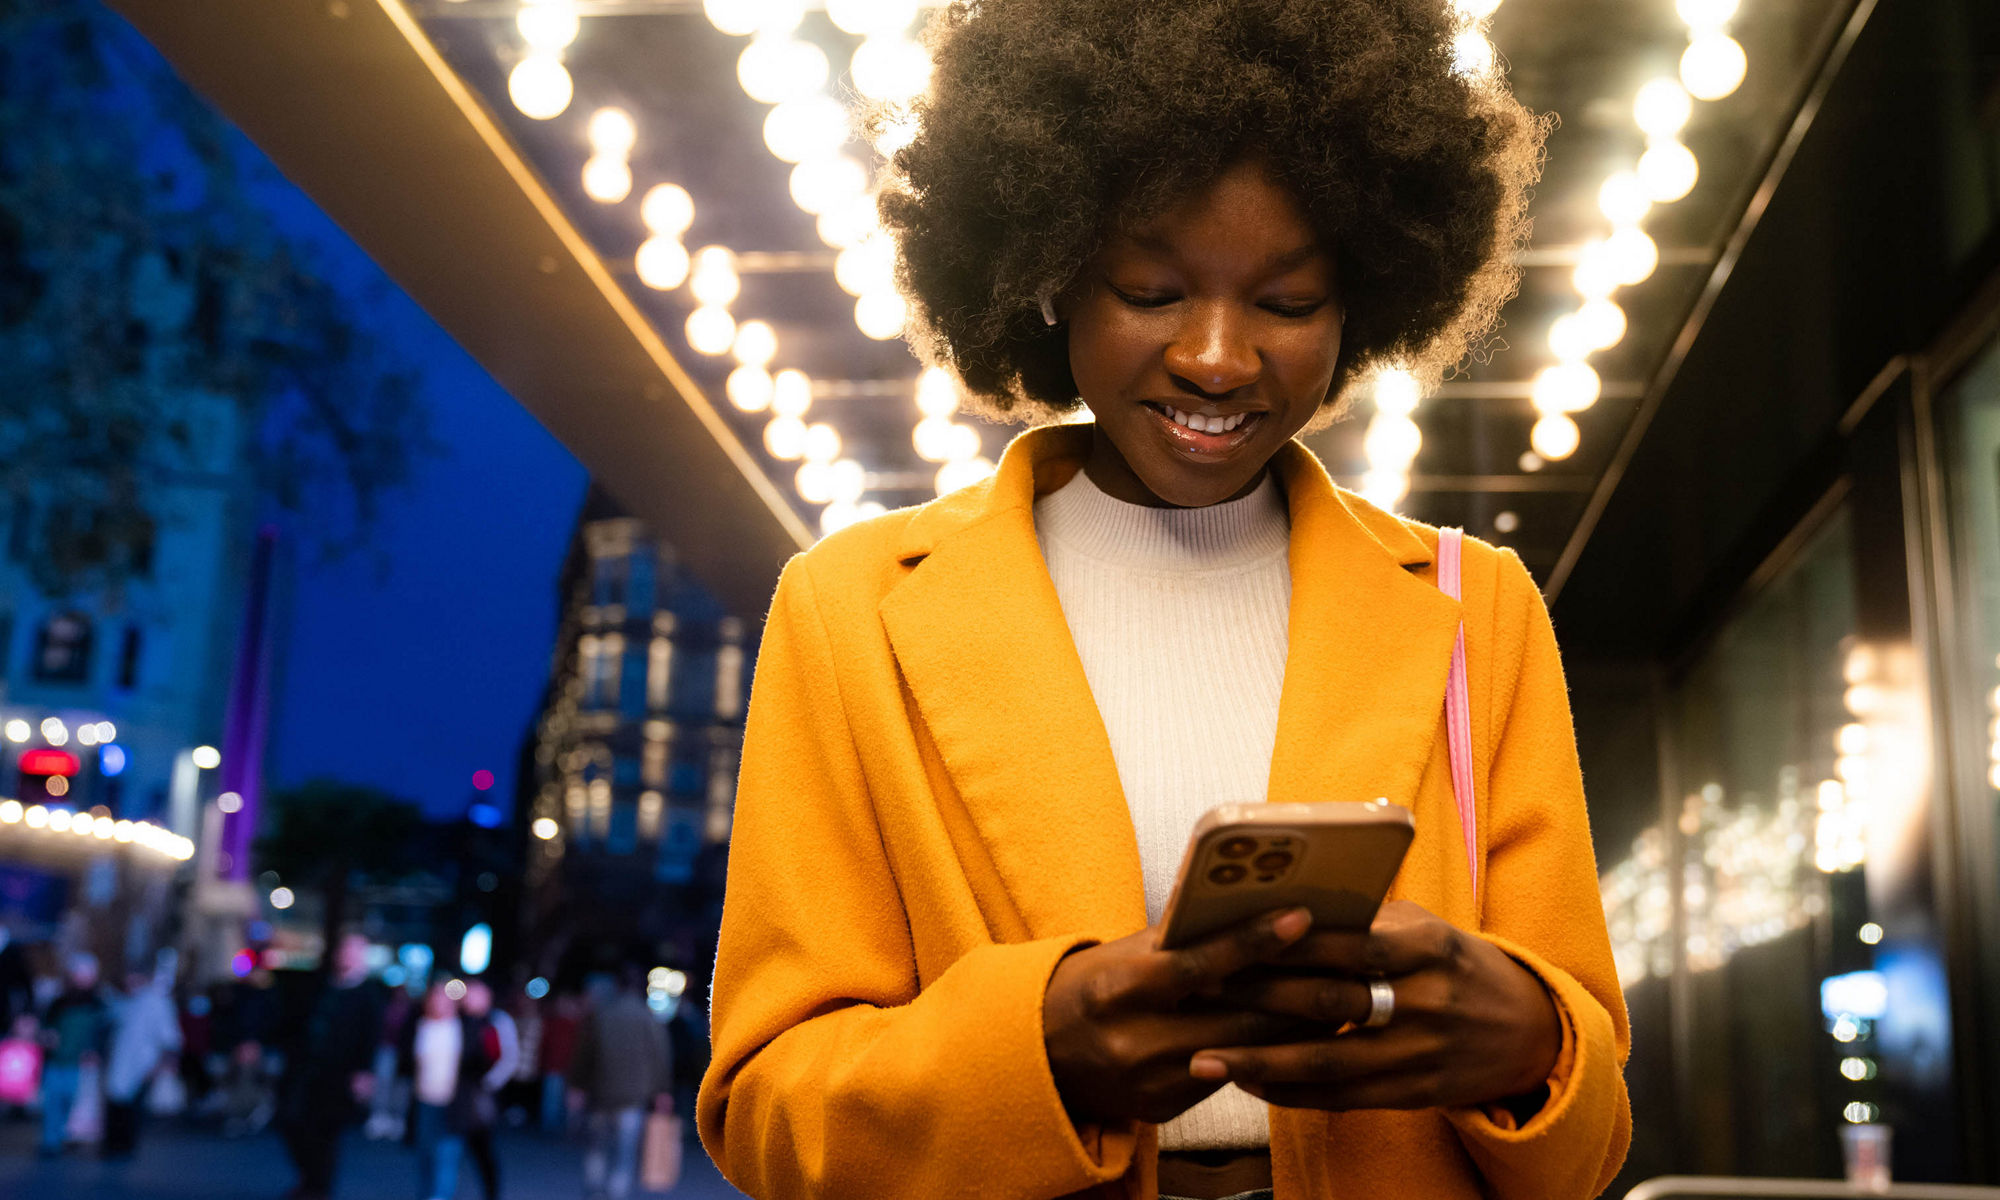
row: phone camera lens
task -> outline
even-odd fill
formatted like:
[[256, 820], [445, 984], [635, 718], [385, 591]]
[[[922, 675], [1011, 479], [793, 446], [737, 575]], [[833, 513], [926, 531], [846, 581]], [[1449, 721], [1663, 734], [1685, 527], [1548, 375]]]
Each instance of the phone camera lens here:
[[1292, 852], [1280, 850], [1272, 850], [1258, 856], [1253, 862], [1258, 871], [1266, 873], [1278, 873], [1293, 863]]
[[1240, 881], [1246, 876], [1247, 872], [1243, 866], [1233, 863], [1223, 863], [1213, 868], [1208, 874], [1209, 881], [1219, 885], [1233, 884]]
[[1256, 839], [1245, 837], [1232, 837], [1222, 842], [1217, 851], [1220, 856], [1227, 859], [1237, 859], [1246, 857], [1256, 850], [1257, 844]]

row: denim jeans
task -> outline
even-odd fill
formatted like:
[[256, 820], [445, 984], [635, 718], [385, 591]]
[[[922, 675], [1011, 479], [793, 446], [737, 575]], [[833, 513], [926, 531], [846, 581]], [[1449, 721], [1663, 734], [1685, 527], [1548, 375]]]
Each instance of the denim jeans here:
[[584, 1158], [584, 1179], [586, 1193], [592, 1196], [605, 1196], [612, 1200], [624, 1200], [631, 1193], [636, 1173], [647, 1111], [641, 1106], [607, 1111], [594, 1111], [589, 1114], [587, 1125], [587, 1146]]
[[558, 1134], [565, 1132], [568, 1126], [567, 1093], [566, 1079], [562, 1073], [551, 1071], [544, 1074], [541, 1110], [541, 1125], [544, 1133]]
[[416, 1139], [419, 1152], [420, 1191], [425, 1200], [453, 1200], [457, 1190], [457, 1176], [463, 1149], [463, 1137], [450, 1130], [446, 1107], [419, 1102], [415, 1107]]
[[81, 1068], [74, 1064], [51, 1064], [44, 1069], [41, 1085], [42, 1127], [40, 1147], [44, 1152], [60, 1152], [67, 1140], [67, 1128], [72, 1108], [78, 1097], [80, 1085]]

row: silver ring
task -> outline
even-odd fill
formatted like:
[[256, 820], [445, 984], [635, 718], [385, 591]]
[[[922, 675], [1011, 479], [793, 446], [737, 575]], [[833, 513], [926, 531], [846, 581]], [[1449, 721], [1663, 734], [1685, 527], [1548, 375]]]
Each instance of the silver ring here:
[[1369, 987], [1370, 1001], [1370, 1009], [1366, 1019], [1361, 1023], [1363, 1027], [1378, 1028], [1387, 1025], [1392, 1019], [1395, 1006], [1395, 994], [1392, 984], [1385, 980], [1377, 979], [1370, 981]]

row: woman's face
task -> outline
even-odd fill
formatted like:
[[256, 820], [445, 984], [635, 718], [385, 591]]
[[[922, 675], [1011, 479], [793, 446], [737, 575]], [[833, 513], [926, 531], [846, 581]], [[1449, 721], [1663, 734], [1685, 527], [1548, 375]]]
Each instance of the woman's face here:
[[1058, 308], [1069, 323], [1069, 356], [1079, 395], [1095, 416], [1096, 434], [1087, 469], [1096, 486], [1128, 503], [1203, 507], [1240, 496], [1255, 488], [1269, 459], [1308, 422], [1326, 398], [1335, 373], [1343, 316], [1331, 254], [1318, 240], [1296, 198], [1273, 179], [1264, 163], [1252, 160], [1225, 171], [1213, 185], [1142, 226], [1112, 236]]

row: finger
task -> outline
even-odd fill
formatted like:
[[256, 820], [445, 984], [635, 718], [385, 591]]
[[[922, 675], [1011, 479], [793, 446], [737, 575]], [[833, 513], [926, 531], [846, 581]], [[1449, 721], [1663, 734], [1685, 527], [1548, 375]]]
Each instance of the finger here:
[[1367, 1018], [1373, 1006], [1368, 983], [1347, 977], [1283, 974], [1239, 975], [1223, 984], [1222, 998], [1227, 1002], [1255, 1011], [1299, 1018], [1327, 1026], [1358, 1024]]
[[1311, 915], [1305, 907], [1293, 907], [1252, 918], [1183, 949], [1155, 952], [1148, 982], [1155, 995], [1170, 1001], [1213, 988], [1229, 975], [1248, 966], [1272, 960], [1309, 930]]
[[1416, 1073], [1391, 1073], [1334, 1084], [1260, 1084], [1238, 1081], [1236, 1087], [1274, 1107], [1342, 1111], [1373, 1109], [1414, 1110], [1440, 1107], [1437, 1089], [1432, 1076]]
[[1328, 930], [1313, 932], [1279, 954], [1275, 961], [1286, 966], [1305, 967], [1358, 975], [1402, 975], [1445, 963], [1457, 955], [1459, 932], [1445, 921], [1406, 901], [1384, 907], [1369, 932]]
[[[1261, 1084], [1325, 1084], [1353, 1083], [1379, 1075], [1433, 1072], [1437, 1064], [1438, 1043], [1430, 1035], [1406, 1029], [1361, 1029], [1335, 1037], [1279, 1045], [1222, 1047], [1200, 1050], [1191, 1061], [1191, 1074], [1204, 1079], [1225, 1078], [1232, 1082]], [[1204, 1061], [1221, 1065], [1221, 1074], [1215, 1074], [1212, 1067], [1197, 1072], [1192, 1065]]]

